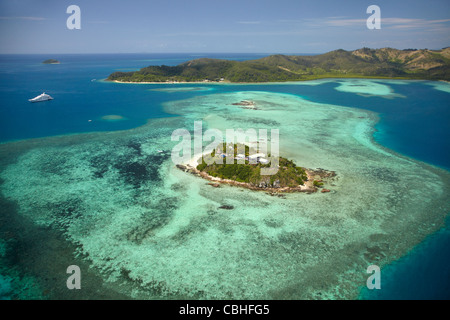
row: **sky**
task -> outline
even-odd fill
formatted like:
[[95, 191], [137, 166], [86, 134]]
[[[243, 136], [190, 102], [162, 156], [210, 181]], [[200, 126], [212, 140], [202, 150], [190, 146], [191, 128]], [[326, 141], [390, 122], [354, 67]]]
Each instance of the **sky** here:
[[[390, 47], [401, 49], [412, 48], [440, 49], [450, 45], [450, 0], [245, 0], [42, 0], [0, 0], [0, 53], [201, 53], [322, 53], [337, 49], [353, 50], [363, 47], [377, 48]], [[366, 12], [369, 5], [377, 5], [381, 11], [381, 29], [369, 30], [365, 22], [371, 15]], [[66, 22], [71, 15], [65, 12], [70, 5], [77, 5], [80, 9], [80, 29], [68, 30]]]

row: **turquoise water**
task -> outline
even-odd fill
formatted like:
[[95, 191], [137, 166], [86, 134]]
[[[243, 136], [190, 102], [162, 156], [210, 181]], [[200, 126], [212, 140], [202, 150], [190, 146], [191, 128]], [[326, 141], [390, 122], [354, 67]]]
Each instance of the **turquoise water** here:
[[[187, 60], [199, 57], [201, 55], [140, 55], [63, 55], [57, 58], [64, 62], [59, 65], [44, 65], [39, 62], [47, 56], [31, 55], [3, 55], [0, 59], [0, 88], [2, 107], [0, 111], [0, 141], [5, 141], [83, 132], [118, 130], [133, 128], [144, 124], [148, 118], [169, 117], [161, 108], [161, 104], [168, 101], [186, 98], [198, 94], [208, 94], [201, 91], [186, 90], [168, 95], [156, 88], [167, 89], [163, 86], [154, 85], [143, 88], [138, 86], [104, 83], [100, 80], [106, 78], [111, 72], [137, 70], [143, 66], [154, 64], [175, 65]], [[376, 140], [387, 147], [412, 157], [434, 164], [450, 168], [450, 135], [448, 130], [448, 122], [450, 118], [448, 84], [429, 82], [424, 81], [394, 82], [379, 81], [375, 82], [379, 91], [374, 94], [339, 90], [340, 84], [346, 81], [318, 82], [318, 85], [257, 85], [257, 90], [296, 94], [312, 101], [366, 109], [380, 113], [381, 119], [377, 126]], [[226, 92], [255, 90], [255, 85], [232, 85], [218, 86], [210, 85], [209, 89], [218, 92]], [[45, 90], [56, 99], [42, 106], [28, 103], [28, 99], [36, 96]], [[216, 55], [212, 57], [240, 60], [259, 58], [259, 55]], [[108, 122], [102, 121], [101, 116], [118, 114], [124, 117], [127, 121]], [[359, 81], [346, 88], [362, 88]], [[200, 85], [187, 85], [195, 88]]]
[[[56, 230], [75, 246], [75, 252], [102, 272], [101, 278], [111, 282], [123, 281], [123, 275], [136, 286], [139, 282], [153, 293], [149, 296], [142, 292], [142, 285], [128, 290], [128, 295], [135, 297], [272, 298], [331, 298], [356, 297], [353, 286], [360, 287], [366, 274], [352, 275], [360, 266], [374, 261], [381, 264], [397, 259], [443, 223], [442, 217], [448, 213], [448, 171], [428, 166], [389, 152], [372, 143], [370, 137], [385, 147], [412, 158], [444, 168], [450, 168], [449, 103], [449, 84], [423, 81], [328, 80], [303, 83], [231, 85], [203, 84], [157, 85], [114, 84], [101, 81], [112, 71], [135, 70], [150, 64], [174, 65], [199, 56], [181, 55], [67, 55], [52, 57], [61, 61], [61, 65], [41, 65], [47, 56], [26, 55], [0, 57], [0, 141], [7, 142], [32, 138], [67, 135], [61, 138], [37, 140], [35, 146], [26, 141], [2, 144], [2, 209], [9, 214], [17, 211], [24, 220], [13, 220], [19, 231], [28, 220], [40, 228]], [[222, 129], [240, 127], [280, 128], [283, 152], [305, 166], [335, 169], [341, 177], [329, 198], [291, 196], [290, 201], [267, 199], [266, 195], [228, 188], [212, 191], [200, 181], [173, 170], [167, 153], [160, 154], [155, 150], [171, 151], [170, 134], [175, 128], [186, 127], [192, 129], [193, 121], [201, 118], [207, 126]], [[386, 288], [373, 295], [363, 291], [362, 298], [403, 298], [402, 292], [418, 292], [413, 298], [448, 298], [448, 232], [442, 231], [404, 258], [382, 270]], [[23, 265], [5, 258], [8, 271], [1, 279], [5, 292], [18, 287], [15, 275], [22, 273]], [[424, 282], [403, 281], [394, 270], [410, 269], [418, 265]], [[262, 110], [235, 109], [231, 103], [247, 99], [255, 100]], [[27, 100], [44, 91], [54, 97], [53, 101], [31, 105]], [[1, 244], [6, 257], [18, 239], [8, 236]], [[260, 57], [247, 55], [218, 55], [212, 57], [242, 60]], [[233, 204], [237, 209], [224, 216], [217, 204]], [[42, 266], [35, 271], [40, 286], [50, 286], [42, 282]], [[39, 228], [30, 239], [42, 238]], [[2, 235], [12, 232], [3, 224]], [[291, 287], [289, 283], [304, 287], [304, 291]], [[260, 278], [267, 279], [264, 285], [257, 285]], [[187, 259], [195, 255], [197, 264]], [[398, 287], [389, 287], [387, 283], [398, 283]], [[101, 133], [83, 136], [76, 133]]]

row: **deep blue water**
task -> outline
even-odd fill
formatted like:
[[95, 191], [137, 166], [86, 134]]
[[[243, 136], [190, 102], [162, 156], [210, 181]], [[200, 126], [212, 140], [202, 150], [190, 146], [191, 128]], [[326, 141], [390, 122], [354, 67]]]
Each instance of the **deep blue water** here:
[[447, 218], [446, 227], [436, 233], [429, 236], [411, 252], [404, 257], [392, 263], [381, 270], [381, 290], [363, 288], [360, 297], [362, 299], [385, 300], [450, 300], [450, 218]]
[[[146, 90], [150, 88], [161, 88], [167, 85], [123, 85], [99, 81], [115, 71], [129, 71], [153, 64], [176, 65], [187, 60], [206, 56], [238, 60], [255, 59], [262, 55], [235, 54], [98, 54], [96, 55], [0, 55], [0, 142], [22, 139], [83, 132], [129, 129], [144, 124], [147, 118], [174, 116], [162, 112], [161, 103], [174, 99], [183, 99], [199, 93], [195, 92], [168, 93]], [[214, 91], [200, 93], [206, 94], [239, 90], [250, 90], [273, 91], [296, 94], [313, 101], [372, 110], [380, 113], [381, 120], [376, 127], [379, 131], [375, 135], [375, 139], [383, 145], [414, 158], [449, 169], [450, 165], [450, 133], [448, 129], [450, 118], [450, 94], [433, 88], [425, 82], [412, 81], [407, 85], [388, 84], [397, 93], [406, 97], [390, 99], [379, 97], [366, 97], [334, 90], [338, 83], [326, 83], [316, 86], [278, 85], [221, 86], [213, 85]], [[29, 103], [28, 99], [36, 96], [44, 91], [56, 99], [49, 102], [35, 104]], [[103, 115], [117, 114], [124, 116], [127, 120], [113, 122], [99, 121]], [[55, 58], [63, 62], [58, 65], [45, 65], [40, 62], [50, 57]]]
[[[261, 58], [258, 54], [110, 54], [106, 55], [0, 55], [0, 142], [73, 133], [130, 129], [142, 125], [150, 118], [175, 116], [166, 114], [160, 105], [166, 101], [189, 98], [195, 95], [234, 91], [271, 91], [295, 94], [312, 101], [366, 109], [379, 113], [381, 120], [376, 127], [375, 140], [384, 146], [411, 157], [445, 168], [450, 169], [450, 94], [436, 89], [422, 81], [412, 81], [405, 85], [387, 83], [395, 92], [404, 96], [391, 99], [373, 96], [368, 97], [335, 90], [336, 82], [330, 82], [315, 86], [278, 84], [262, 85], [213, 85], [211, 91], [169, 93], [147, 90], [167, 87], [167, 85], [139, 85], [106, 83], [98, 80], [106, 78], [111, 72], [136, 70], [149, 65], [176, 65], [187, 60], [203, 57], [243, 60]], [[434, 235], [406, 256], [382, 271], [384, 288], [378, 292], [363, 292], [362, 297], [369, 299], [449, 299], [450, 273], [450, 233], [447, 228]], [[27, 101], [44, 91], [55, 98], [51, 101], [33, 104]], [[123, 121], [103, 121], [100, 117], [113, 114], [125, 117]], [[45, 65], [40, 62], [50, 57], [61, 61], [60, 65]], [[207, 84], [190, 84], [185, 86], [207, 86]]]
[[[99, 82], [114, 71], [133, 71], [152, 64], [176, 65], [189, 59], [199, 58], [206, 55], [188, 55], [172, 54], [166, 55], [118, 54], [116, 55], [50, 55], [62, 63], [58, 65], [45, 65], [40, 63], [50, 57], [46, 55], [0, 55], [0, 142], [23, 139], [84, 132], [128, 129], [144, 124], [146, 119], [171, 116], [161, 111], [161, 103], [173, 97], [165, 93], [145, 91], [148, 87]], [[27, 101], [45, 91], [55, 99], [48, 102], [34, 104]], [[127, 121], [118, 121], [112, 122], [98, 121], [103, 115], [118, 114], [125, 117]], [[232, 55], [233, 59], [240, 60], [256, 57], [245, 55]], [[223, 59], [223, 55], [212, 55]]]
[[[432, 164], [450, 169], [450, 94], [433, 88], [424, 81], [410, 81], [408, 85], [387, 84], [397, 93], [405, 97], [389, 99], [372, 96], [368, 97], [332, 90], [337, 84], [326, 84], [309, 89], [307, 96], [314, 101], [359, 108], [374, 111], [380, 114], [381, 120], [376, 126], [375, 140], [381, 144], [400, 153]], [[330, 89], [324, 94], [323, 89]]]

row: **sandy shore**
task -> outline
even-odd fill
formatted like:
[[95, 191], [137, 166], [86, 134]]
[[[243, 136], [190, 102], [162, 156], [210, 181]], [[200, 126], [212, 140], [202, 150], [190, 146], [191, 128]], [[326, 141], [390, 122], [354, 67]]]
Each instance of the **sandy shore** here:
[[203, 156], [203, 154], [197, 154], [193, 156], [188, 162], [183, 164], [184, 165], [189, 166], [193, 168], [196, 168], [201, 162], [201, 160]]

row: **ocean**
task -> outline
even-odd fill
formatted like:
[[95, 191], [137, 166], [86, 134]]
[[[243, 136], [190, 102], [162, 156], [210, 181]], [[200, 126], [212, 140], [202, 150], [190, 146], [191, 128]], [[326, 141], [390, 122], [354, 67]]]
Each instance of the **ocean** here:
[[[45, 65], [41, 63], [49, 55], [2, 55], [0, 62], [0, 86], [2, 97], [0, 142], [32, 138], [85, 132], [129, 129], [144, 124], [146, 119], [171, 116], [162, 110], [161, 104], [173, 98], [182, 99], [199, 93], [195, 91], [169, 95], [155, 91], [151, 95], [143, 95], [146, 91], [138, 86], [121, 85], [101, 82], [111, 73], [117, 71], [134, 71], [148, 65], [163, 64], [171, 66], [193, 59], [204, 57], [242, 61], [259, 58], [264, 55], [236, 54], [113, 54], [97, 55], [54, 55], [64, 63], [57, 65]], [[356, 95], [352, 93], [333, 90], [339, 85], [335, 82], [325, 83], [319, 86], [300, 86], [277, 84], [257, 85], [257, 90], [288, 93], [301, 96], [312, 101], [366, 109], [380, 113], [381, 121], [377, 124], [376, 141], [387, 147], [409, 156], [446, 168], [450, 168], [450, 135], [447, 129], [450, 116], [448, 91], [434, 90], [434, 83], [425, 81], [409, 81], [407, 85], [399, 81], [389, 83], [390, 87], [402, 98], [395, 99], [384, 96]], [[44, 91], [57, 98], [44, 108], [29, 103], [28, 99], [35, 97]], [[102, 115], [121, 113], [128, 121], [117, 122], [87, 121], [99, 119]], [[237, 90], [235, 86], [213, 86], [215, 93]], [[255, 86], [238, 85], [239, 90], [254, 90]], [[165, 86], [155, 85], [151, 88], [160, 88]]]
[[[85, 142], [82, 134], [94, 134], [99, 141], [113, 132], [128, 134], [128, 132], [136, 132], [135, 140], [139, 142], [140, 146], [135, 145], [133, 150], [139, 149], [135, 156], [140, 157], [148, 147], [150, 155], [156, 148], [168, 150], [164, 145], [164, 139], [169, 140], [172, 126], [193, 124], [193, 120], [200, 119], [206, 115], [197, 109], [205, 108], [208, 112], [208, 125], [216, 124], [233, 126], [242, 125], [244, 117], [251, 119], [257, 114], [235, 113], [227, 107], [236, 99], [254, 97], [255, 101], [261, 100], [263, 106], [267, 106], [267, 116], [277, 101], [286, 101], [286, 108], [293, 117], [298, 117], [298, 124], [303, 117], [313, 123], [319, 114], [323, 117], [319, 123], [322, 127], [312, 127], [307, 131], [299, 131], [295, 121], [286, 126], [286, 132], [305, 135], [309, 132], [316, 132], [316, 137], [310, 142], [318, 147], [324, 141], [331, 146], [336, 143], [336, 137], [343, 137], [341, 142], [345, 147], [345, 141], [364, 141], [363, 146], [371, 143], [365, 141], [362, 134], [354, 131], [352, 140], [348, 134], [341, 130], [350, 130], [351, 125], [357, 127], [357, 119], [375, 119], [371, 138], [385, 150], [392, 150], [398, 158], [398, 165], [393, 166], [387, 159], [385, 165], [380, 163], [375, 172], [375, 160], [367, 161], [366, 167], [361, 167], [361, 181], [366, 181], [368, 172], [381, 181], [392, 184], [393, 191], [397, 182], [391, 180], [397, 167], [401, 166], [404, 160], [409, 163], [410, 158], [420, 169], [423, 163], [430, 172], [446, 176], [450, 167], [450, 134], [449, 130], [450, 112], [450, 84], [442, 82], [348, 79], [331, 79], [301, 83], [239, 84], [179, 84], [175, 85], [161, 84], [122, 84], [103, 81], [111, 72], [136, 70], [149, 65], [176, 65], [183, 62], [201, 57], [231, 59], [240, 61], [261, 58], [263, 54], [101, 54], [91, 55], [0, 55], [0, 140], [4, 155], [16, 152], [18, 146], [25, 141], [35, 141], [38, 145], [43, 144], [42, 149], [31, 150], [26, 155], [20, 154], [4, 161], [3, 174], [0, 178], [4, 199], [4, 210], [21, 212], [23, 216], [41, 226], [54, 229], [63, 234], [72, 245], [78, 246], [77, 251], [80, 256], [92, 254], [91, 263], [103, 270], [118, 268], [124, 269], [123, 265], [127, 259], [124, 255], [115, 265], [108, 265], [95, 258], [101, 256], [92, 242], [83, 242], [87, 239], [97, 239], [95, 230], [80, 228], [82, 222], [71, 216], [73, 211], [85, 216], [99, 209], [86, 198], [78, 199], [68, 196], [82, 191], [73, 188], [58, 199], [58, 205], [64, 203], [65, 218], [64, 223], [50, 215], [41, 214], [42, 208], [53, 204], [51, 200], [38, 206], [35, 198], [37, 194], [49, 194], [64, 185], [64, 181], [55, 181], [62, 178], [48, 172], [44, 176], [42, 165], [50, 165], [42, 162], [44, 152], [58, 156], [65, 153], [70, 154], [72, 149], [62, 149], [56, 154], [47, 142], [52, 137], [60, 137], [77, 145], [78, 154], [87, 150], [97, 150], [90, 146], [86, 149], [81, 148]], [[414, 244], [414, 248], [407, 253], [398, 257], [382, 268], [382, 290], [366, 290], [359, 284], [359, 299], [450, 299], [450, 236], [447, 218], [445, 226], [427, 237], [422, 237], [420, 243], [417, 237], [410, 241], [398, 245], [398, 252], [404, 252], [403, 248]], [[157, 289], [159, 296], [164, 296], [163, 292], [169, 292], [168, 297], [191, 296], [191, 292], [197, 290], [198, 297], [221, 298], [217, 293], [228, 290], [228, 297], [246, 298], [251, 297], [262, 298], [267, 297], [262, 292], [277, 292], [269, 297], [298, 297], [317, 298], [318, 289], [311, 284], [313, 294], [305, 296], [292, 289], [280, 288], [274, 289], [276, 284], [267, 284], [271, 289], [249, 291], [241, 294], [232, 290], [236, 285], [230, 280], [229, 288], [223, 288], [219, 291], [211, 290], [203, 294], [193, 283], [197, 278], [193, 276], [181, 276], [176, 272], [178, 264], [173, 265], [173, 273], [163, 273], [163, 269], [152, 275], [145, 276], [144, 266], [137, 264], [126, 272], [130, 279], [150, 284], [150, 278], [180, 277], [180, 281], [171, 283], [166, 280], [164, 290], [159, 283]], [[57, 164], [74, 170], [70, 179], [81, 179], [83, 172], [82, 161], [95, 162], [97, 168], [96, 175], [105, 178], [109, 168], [116, 166], [118, 172], [132, 170], [134, 175], [125, 177], [127, 183], [142, 188], [142, 175], [158, 181], [151, 189], [164, 193], [167, 188], [161, 184], [161, 177], [174, 177], [173, 173], [166, 176], [163, 172], [167, 158], [161, 158], [157, 155], [152, 156], [152, 164], [159, 163], [152, 171], [138, 170], [131, 165], [125, 168], [114, 165], [112, 161], [108, 163], [101, 163], [100, 158], [106, 156], [100, 154], [90, 159], [90, 153], [86, 151], [86, 155], [79, 159], [76, 165], [64, 158]], [[399, 193], [395, 196], [386, 194], [386, 200], [381, 199], [373, 200], [377, 205], [366, 204], [351, 214], [352, 223], [345, 221], [347, 228], [355, 227], [354, 223], [359, 223], [359, 215], [366, 210], [374, 214], [380, 209], [387, 216], [398, 211], [404, 212], [410, 206], [408, 196]], [[149, 241], [157, 247], [151, 247], [154, 252], [160, 252], [161, 248], [152, 242], [160, 237], [172, 235], [182, 222], [173, 222], [174, 216], [183, 221], [195, 210], [195, 201], [189, 205], [194, 207], [184, 210], [182, 204], [177, 203], [176, 214], [172, 213], [172, 208], [167, 208], [167, 212], [171, 212], [169, 217], [161, 217], [161, 224], [169, 223], [170, 227], [148, 233], [156, 237], [151, 241], [145, 237], [138, 242]], [[270, 238], [285, 239], [290, 235], [289, 242], [283, 243], [284, 247], [293, 245], [300, 238], [292, 238], [293, 231], [287, 225], [276, 232], [268, 227], [276, 222], [265, 222], [261, 230], [266, 240]], [[8, 270], [17, 267], [11, 260], [5, 258], [4, 267], [0, 269], [0, 276], [3, 276], [5, 297], [12, 296], [16, 283], [12, 274]], [[260, 125], [266, 123], [270, 126], [280, 126], [280, 135], [283, 135], [283, 112], [279, 110], [270, 117], [260, 114], [254, 118], [266, 120], [254, 123]], [[14, 241], [4, 235], [11, 231], [5, 224], [12, 217], [4, 218], [0, 236], [4, 241], [0, 244], [5, 248]], [[27, 101], [43, 92], [50, 94], [55, 100], [34, 104]], [[382, 222], [372, 225], [364, 219], [364, 228], [377, 228], [373, 235], [387, 233]], [[49, 184], [32, 190], [26, 185], [38, 181], [45, 177], [49, 178]], [[259, 206], [250, 206], [241, 209], [256, 219], [251, 222], [257, 224], [258, 217], [255, 212]], [[196, 221], [196, 230], [202, 230], [206, 234], [210, 231], [204, 230], [210, 222], [202, 224], [203, 220], [198, 217], [191, 221]], [[359, 155], [360, 150], [356, 146], [347, 150], [355, 157], [355, 161], [365, 161], [363, 156]], [[221, 279], [218, 274], [220, 267], [204, 270], [213, 279]], [[114, 233], [114, 225], [103, 219], [101, 223], [107, 232]], [[44, 66], [41, 62], [49, 58], [60, 60], [61, 64]], [[291, 149], [290, 153], [296, 159], [302, 159], [305, 151]], [[169, 193], [174, 200], [181, 195], [174, 188], [181, 183], [174, 183]], [[418, 234], [426, 235], [427, 223], [426, 218], [420, 225]], [[305, 222], [305, 227], [317, 219], [314, 214], [305, 213], [304, 219], [313, 219]], [[18, 175], [27, 169], [31, 181], [19, 180]], [[340, 167], [344, 165], [331, 160], [324, 160], [324, 165]], [[308, 263], [318, 258], [297, 256], [293, 261], [297, 263], [307, 258]], [[119, 147], [115, 149], [110, 146], [109, 152], [116, 150], [121, 157], [126, 157], [126, 152]], [[201, 199], [203, 187], [198, 187], [200, 191], [196, 194], [187, 193], [194, 199]], [[431, 190], [440, 187], [439, 183], [434, 187], [431, 177], [429, 184], [424, 184]], [[438, 212], [446, 209], [446, 204], [435, 208], [426, 209]], [[23, 265], [18, 264], [16, 274], [24, 275]], [[117, 280], [117, 271], [114, 271], [105, 278]], [[334, 212], [332, 218], [340, 220], [344, 213]], [[167, 255], [166, 259], [178, 259], [174, 248], [173, 253]], [[306, 163], [313, 163], [318, 160], [312, 157], [304, 157]], [[100, 148], [113, 142], [106, 140], [95, 146]], [[234, 234], [251, 232], [245, 229], [235, 229]], [[223, 222], [218, 221], [213, 225], [222, 231]], [[317, 228], [317, 235], [321, 234], [321, 224], [314, 224], [313, 228]], [[446, 187], [443, 187], [444, 193], [440, 198], [448, 201], [449, 194], [445, 194]], [[328, 298], [339, 298], [347, 295], [340, 293], [335, 296], [329, 294]], [[218, 234], [208, 235], [219, 241], [223, 240]], [[385, 207], [381, 202], [392, 202], [392, 208]], [[295, 104], [304, 104], [305, 108], [296, 110]], [[196, 243], [205, 239], [198, 234], [195, 239]], [[332, 247], [322, 248], [326, 254], [332, 251]], [[265, 265], [254, 268], [268, 272]], [[152, 212], [154, 204], [148, 204], [147, 211]], [[237, 262], [239, 269], [251, 270]], [[134, 209], [133, 214], [139, 217], [143, 214]], [[211, 209], [205, 209], [206, 215], [213, 215]], [[39, 219], [34, 216], [34, 210], [39, 211]], [[148, 138], [155, 142], [147, 147]], [[433, 207], [433, 194], [428, 200]], [[344, 171], [348, 168], [341, 168], [348, 176], [351, 171]], [[139, 230], [133, 233], [141, 235], [144, 231]], [[230, 200], [234, 191], [226, 189], [230, 194]], [[284, 208], [285, 204], [280, 203], [277, 208]], [[290, 140], [285, 143], [293, 145], [294, 140]], [[24, 196], [24, 190], [30, 190], [28, 195]], [[185, 179], [175, 174], [176, 178], [167, 179]], [[311, 144], [304, 144], [305, 148], [309, 146], [314, 150]], [[176, 216], [186, 211], [186, 216]], [[29, 272], [36, 277], [39, 272]], [[342, 281], [347, 281], [342, 271]], [[345, 206], [341, 212], [349, 212]], [[92, 186], [84, 185], [85, 191]], [[145, 208], [144, 201], [138, 205]], [[123, 254], [116, 252], [114, 258]], [[9, 250], [4, 249], [4, 258]], [[17, 216], [14, 221], [20, 225]], [[254, 251], [255, 259], [260, 259]], [[383, 251], [382, 256], [390, 255]], [[211, 287], [219, 285], [212, 282]], [[113, 204], [108, 210], [114, 210]], [[94, 221], [100, 221], [97, 215]], [[118, 231], [123, 226], [116, 226]], [[270, 246], [279, 245], [271, 242]], [[345, 150], [340, 149], [344, 156]], [[379, 189], [369, 189], [373, 192]], [[37, 281], [43, 287], [42, 281]], [[336, 234], [337, 239], [343, 240]], [[313, 115], [314, 109], [318, 113]], [[436, 189], [437, 195], [441, 191]], [[129, 220], [124, 224], [131, 224]], [[78, 207], [79, 202], [84, 203]], [[301, 231], [296, 230], [296, 235]], [[410, 172], [403, 168], [404, 172]], [[294, 278], [298, 279], [297, 273]], [[58, 294], [54, 293], [53, 298]]]

